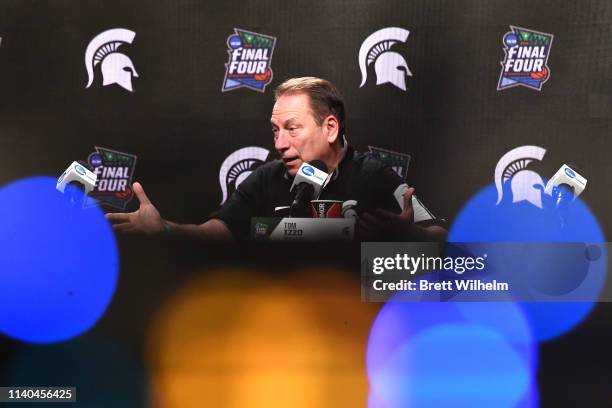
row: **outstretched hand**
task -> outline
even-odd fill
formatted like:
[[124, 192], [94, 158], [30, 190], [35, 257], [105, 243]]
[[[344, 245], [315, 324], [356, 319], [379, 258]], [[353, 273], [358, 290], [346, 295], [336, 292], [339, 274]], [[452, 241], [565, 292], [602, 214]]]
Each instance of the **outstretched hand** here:
[[359, 226], [362, 240], [392, 240], [399, 237], [418, 239], [419, 231], [414, 225], [414, 210], [412, 204], [412, 199], [415, 189], [411, 187], [403, 194], [403, 210], [398, 214], [382, 209], [377, 209], [372, 213], [362, 213]]
[[106, 214], [106, 218], [113, 224], [113, 230], [129, 233], [139, 233], [152, 234], [161, 233], [165, 231], [164, 221], [156, 208], [151, 202], [145, 193], [141, 183], [135, 182], [132, 187], [135, 194], [140, 203], [140, 207], [137, 211], [130, 213], [112, 213]]

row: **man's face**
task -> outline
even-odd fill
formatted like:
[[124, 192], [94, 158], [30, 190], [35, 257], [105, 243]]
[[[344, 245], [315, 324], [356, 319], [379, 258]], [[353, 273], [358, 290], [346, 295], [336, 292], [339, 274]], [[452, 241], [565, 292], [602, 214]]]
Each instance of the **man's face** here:
[[329, 132], [324, 124], [318, 126], [311, 109], [309, 96], [305, 93], [286, 94], [278, 98], [273, 108], [271, 120], [274, 136], [275, 148], [283, 161], [290, 175], [294, 176], [303, 162], [310, 162], [314, 160], [326, 160], [333, 151], [328, 140]]

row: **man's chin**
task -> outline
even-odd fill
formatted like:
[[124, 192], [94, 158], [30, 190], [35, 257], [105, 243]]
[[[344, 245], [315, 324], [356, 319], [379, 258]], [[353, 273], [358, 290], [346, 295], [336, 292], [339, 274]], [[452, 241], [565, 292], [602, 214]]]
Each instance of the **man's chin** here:
[[290, 162], [289, 164], [285, 163], [286, 169], [288, 174], [292, 177], [294, 177], [297, 173], [302, 163], [301, 161], [297, 160]]

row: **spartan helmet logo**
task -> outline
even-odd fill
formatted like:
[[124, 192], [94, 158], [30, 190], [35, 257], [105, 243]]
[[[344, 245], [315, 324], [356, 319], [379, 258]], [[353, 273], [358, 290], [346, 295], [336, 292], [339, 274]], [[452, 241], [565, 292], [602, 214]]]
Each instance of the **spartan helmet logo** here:
[[367, 79], [367, 69], [374, 61], [374, 66], [377, 79], [377, 85], [386, 83], [390, 83], [405, 91], [406, 89], [406, 76], [413, 76], [403, 56], [389, 49], [398, 42], [406, 42], [410, 31], [401, 28], [393, 27], [389, 27], [377, 31], [372, 34], [362, 43], [359, 53], [359, 64], [362, 77], [362, 81], [359, 87], [363, 87]]
[[221, 166], [219, 174], [219, 180], [223, 196], [221, 204], [225, 202], [229, 196], [237, 188], [239, 184], [247, 178], [257, 166], [263, 164], [270, 151], [260, 147], [246, 147], [238, 150], [228, 156], [224, 161]]
[[116, 50], [123, 44], [131, 44], [135, 36], [135, 32], [125, 29], [118, 28], [108, 30], [99, 34], [91, 41], [87, 47], [85, 55], [85, 63], [88, 75], [88, 83], [86, 88], [90, 87], [94, 80], [94, 68], [101, 63], [101, 71], [103, 78], [103, 87], [115, 83], [127, 90], [133, 93], [132, 82], [132, 77], [138, 77], [136, 70], [130, 58]]
[[523, 201], [527, 201], [539, 208], [542, 208], [542, 193], [544, 190], [544, 183], [540, 175], [533, 171], [525, 168], [534, 160], [541, 161], [546, 153], [545, 149], [540, 147], [527, 145], [518, 147], [506, 153], [498, 162], [496, 166], [494, 178], [498, 197], [496, 205], [500, 204], [502, 200], [504, 192], [504, 184], [510, 179], [510, 185], [513, 199], [513, 203]]

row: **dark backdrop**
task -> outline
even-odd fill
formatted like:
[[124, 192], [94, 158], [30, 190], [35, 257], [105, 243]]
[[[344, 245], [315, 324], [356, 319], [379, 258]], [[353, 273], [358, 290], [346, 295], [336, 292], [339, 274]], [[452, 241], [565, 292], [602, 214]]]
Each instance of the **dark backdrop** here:
[[[610, 89], [612, 78], [612, 6], [607, 1], [514, 1], [511, 8], [506, 1], [359, 1], [297, 2], [271, 1], [227, 3], [196, 1], [20, 1], [4, 2], [0, 16], [0, 93], [0, 152], [3, 162], [0, 183], [35, 174], [59, 175], [71, 160], [86, 159], [95, 145], [135, 154], [139, 157], [135, 175], [166, 218], [182, 221], [199, 221], [222, 201], [217, 175], [222, 162], [232, 151], [251, 145], [274, 149], [268, 120], [273, 102], [272, 87], [293, 76], [320, 76], [336, 83], [347, 100], [349, 141], [362, 151], [370, 144], [413, 155], [407, 179], [436, 214], [451, 220], [470, 196], [492, 181], [496, 162], [508, 149], [527, 144], [543, 146], [548, 152], [537, 168], [543, 177], [551, 177], [563, 162], [576, 165], [589, 180], [583, 199], [593, 208], [608, 236], [612, 227], [608, 186], [611, 172], [609, 131], [611, 126]], [[502, 39], [511, 24], [555, 35], [548, 62], [552, 75], [540, 92], [522, 87], [496, 91], [503, 56]], [[263, 94], [246, 88], [221, 93], [227, 58], [226, 39], [237, 27], [277, 37], [271, 66], [275, 76]], [[114, 85], [102, 87], [99, 70], [93, 85], [86, 90], [85, 47], [100, 32], [117, 26], [137, 32], [134, 43], [119, 49], [131, 58], [140, 76], [134, 80], [134, 94]], [[372, 32], [391, 25], [411, 30], [407, 42], [396, 44], [392, 49], [404, 56], [413, 75], [408, 80], [406, 93], [390, 84], [376, 86], [373, 68], [363, 89], [357, 58], [360, 45]]]
[[[273, 87], [291, 76], [320, 76], [336, 83], [345, 96], [348, 112], [348, 139], [361, 151], [371, 144], [413, 155], [407, 179], [435, 214], [452, 220], [471, 195], [493, 181], [493, 172], [499, 157], [516, 146], [532, 144], [548, 149], [537, 169], [543, 177], [551, 177], [563, 162], [577, 165], [589, 180], [583, 198], [597, 216], [607, 237], [612, 231], [610, 182], [611, 164], [612, 4], [608, 1], [466, 1], [417, 0], [300, 2], [296, 1], [253, 1], [231, 2], [174, 0], [140, 1], [51, 1], [13, 0], [0, 4], [0, 185], [24, 177], [43, 174], [57, 176], [73, 160], [86, 158], [96, 145], [138, 155], [135, 179], [142, 182], [149, 196], [166, 218], [182, 222], [199, 222], [221, 202], [218, 174], [221, 163], [233, 150], [252, 145], [273, 149], [269, 120]], [[113, 304], [93, 332], [115, 338], [138, 356], [149, 313], [184, 279], [183, 271], [208, 262], [213, 251], [134, 238], [120, 239], [122, 277]], [[540, 348], [539, 382], [543, 406], [605, 406], [609, 403], [610, 307], [600, 304], [584, 324], [568, 335]], [[520, 87], [496, 92], [503, 57], [502, 38], [511, 24], [555, 35], [548, 63], [552, 75], [540, 92]], [[264, 93], [243, 89], [221, 93], [227, 58], [226, 40], [235, 27], [277, 37], [271, 68], [275, 77]], [[102, 87], [99, 71], [93, 86], [86, 90], [85, 47], [96, 34], [118, 26], [136, 31], [135, 42], [120, 49], [133, 60], [139, 74], [132, 94], [116, 86]], [[376, 86], [373, 71], [362, 89], [357, 57], [361, 42], [374, 31], [392, 25], [410, 30], [408, 41], [393, 48], [404, 56], [412, 72], [406, 93], [389, 84]], [[3, 358], [23, 346], [4, 339]], [[256, 263], [257, 252], [249, 252], [239, 262]], [[184, 260], [158, 263], [157, 258]]]

